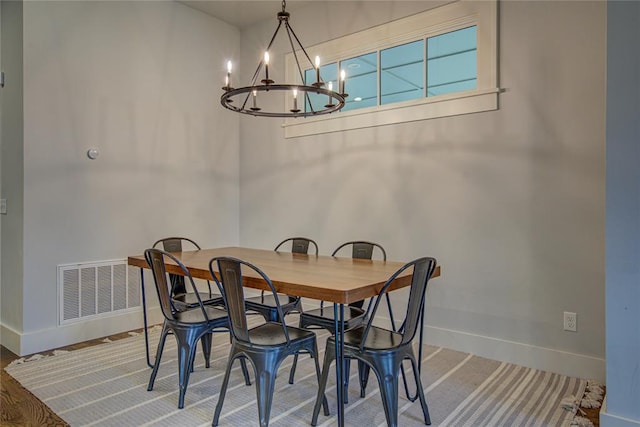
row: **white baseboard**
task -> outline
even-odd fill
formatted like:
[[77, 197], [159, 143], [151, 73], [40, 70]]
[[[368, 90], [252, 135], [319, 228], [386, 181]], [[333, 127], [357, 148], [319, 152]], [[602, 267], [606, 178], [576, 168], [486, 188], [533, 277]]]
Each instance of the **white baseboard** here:
[[15, 349], [19, 349], [20, 343], [20, 334], [13, 329], [3, 324], [0, 324], [0, 344], [16, 354], [19, 354]]
[[458, 331], [429, 326], [425, 327], [425, 339], [427, 344], [444, 347], [473, 354], [491, 359], [512, 363], [528, 367], [585, 379], [592, 379], [605, 383], [605, 359], [536, 346]]
[[[2, 345], [14, 353], [20, 356], [28, 355], [77, 343], [107, 336], [143, 327], [143, 316], [140, 310], [107, 317], [93, 319], [32, 332], [20, 333], [1, 324], [0, 335]], [[158, 307], [151, 307], [147, 313], [149, 324], [162, 323], [162, 315]]]
[[[605, 382], [605, 359], [536, 346], [458, 331], [430, 326], [426, 326], [425, 337], [428, 344], [470, 353], [492, 359], [571, 376]], [[135, 329], [143, 326], [142, 312], [129, 312], [121, 315], [91, 320], [28, 333], [19, 333], [1, 324], [0, 335], [4, 347], [21, 356], [35, 353]], [[148, 311], [149, 324], [162, 323], [162, 316], [158, 307], [153, 307]]]
[[634, 420], [617, 416], [612, 414], [607, 413], [606, 396], [605, 396], [600, 413], [600, 427], [640, 427], [640, 420]]

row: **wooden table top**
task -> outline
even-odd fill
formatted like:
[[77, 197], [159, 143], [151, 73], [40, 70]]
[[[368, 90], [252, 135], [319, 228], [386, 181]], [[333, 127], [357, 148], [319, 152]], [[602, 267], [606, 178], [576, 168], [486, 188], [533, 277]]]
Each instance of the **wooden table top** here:
[[[221, 256], [235, 257], [256, 265], [269, 277], [279, 293], [346, 304], [375, 296], [389, 277], [406, 263], [401, 262], [357, 259], [343, 257], [321, 256], [238, 247], [227, 247], [173, 253], [187, 267], [194, 278], [212, 280], [208, 267], [210, 259]], [[253, 272], [243, 269], [243, 282], [245, 286], [265, 290], [265, 282]], [[410, 285], [411, 273], [410, 269], [397, 278], [390, 290], [398, 289]], [[144, 268], [149, 268], [143, 255], [128, 256], [128, 265]], [[181, 274], [181, 270], [176, 266], [167, 263], [167, 272]], [[441, 273], [438, 265], [432, 277], [438, 277]]]

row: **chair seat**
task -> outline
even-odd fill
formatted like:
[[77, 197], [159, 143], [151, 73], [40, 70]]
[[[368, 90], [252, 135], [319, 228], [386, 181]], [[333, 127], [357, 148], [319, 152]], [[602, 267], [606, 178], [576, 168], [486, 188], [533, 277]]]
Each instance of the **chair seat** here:
[[[199, 306], [198, 298], [195, 293], [182, 293], [180, 294], [176, 294], [172, 297], [174, 304], [180, 308], [191, 308]], [[200, 297], [204, 305], [223, 305], [224, 303], [222, 295], [217, 294], [212, 294], [210, 298], [205, 298], [203, 293]]]
[[[387, 350], [399, 347], [402, 341], [402, 334], [374, 326], [372, 326], [367, 337], [364, 347], [365, 350]], [[344, 343], [345, 347], [352, 347], [359, 348], [360, 344], [361, 344], [365, 327], [361, 326], [344, 332]], [[335, 345], [335, 339], [333, 336], [328, 339], [332, 340], [332, 344]]]
[[[262, 306], [266, 306], [275, 308], [276, 306], [275, 297], [271, 294], [262, 296], [250, 297], [245, 299], [245, 304], [247, 309]], [[283, 311], [286, 311], [286, 307], [297, 304], [298, 298], [285, 295], [278, 294], [278, 298]], [[292, 301], [291, 298], [295, 298]]]
[[[177, 322], [184, 324], [190, 324], [207, 323], [200, 307], [196, 307], [175, 313], [175, 318]], [[210, 322], [219, 322], [226, 325], [228, 322], [228, 313], [224, 310], [216, 307], [208, 306], [204, 307]]]
[[[300, 316], [300, 327], [319, 326], [324, 328], [332, 332], [334, 331], [334, 311], [333, 307], [322, 307], [317, 309], [305, 311]], [[351, 306], [345, 306], [344, 311], [344, 324], [345, 330], [351, 329], [355, 327], [363, 325], [366, 321], [365, 312], [362, 308]]]
[[[272, 346], [283, 345], [287, 342], [281, 324], [272, 322], [267, 322], [267, 323], [260, 325], [249, 330], [249, 334], [252, 345], [261, 346]], [[290, 326], [286, 326], [291, 343], [302, 340], [308, 339], [315, 340], [315, 334], [311, 331]]]

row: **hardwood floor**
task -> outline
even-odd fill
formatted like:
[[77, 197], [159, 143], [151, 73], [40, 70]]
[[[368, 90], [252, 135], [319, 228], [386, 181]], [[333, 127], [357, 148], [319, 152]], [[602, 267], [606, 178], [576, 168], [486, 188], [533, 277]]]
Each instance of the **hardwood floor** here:
[[[58, 426], [69, 426], [36, 397], [24, 388], [14, 379], [4, 371], [5, 367], [14, 360], [19, 359], [19, 357], [4, 347], [0, 345], [0, 427], [18, 426], [23, 427]], [[103, 338], [93, 340], [60, 348], [64, 350], [75, 350], [103, 343]], [[592, 421], [595, 427], [599, 427], [599, 409], [583, 409], [585, 417]], [[107, 337], [113, 341], [131, 336], [127, 332]], [[40, 354], [49, 355], [54, 351], [47, 351]]]

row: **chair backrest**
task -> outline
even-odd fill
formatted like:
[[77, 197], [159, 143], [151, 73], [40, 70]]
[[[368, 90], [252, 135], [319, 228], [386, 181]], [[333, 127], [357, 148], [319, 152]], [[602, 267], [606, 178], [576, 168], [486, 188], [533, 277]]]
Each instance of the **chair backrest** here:
[[318, 255], [318, 246], [315, 241], [311, 239], [303, 237], [292, 237], [284, 240], [277, 245], [274, 250], [278, 251], [281, 246], [287, 242], [291, 242], [291, 252], [293, 253], [308, 254], [310, 244], [314, 247], [315, 253], [313, 254]]
[[375, 316], [381, 299], [380, 297], [386, 293], [389, 287], [400, 274], [409, 268], [413, 268], [410, 289], [408, 298], [406, 314], [399, 331], [402, 335], [402, 345], [411, 342], [415, 336], [423, 311], [425, 294], [428, 282], [436, 268], [437, 262], [435, 258], [427, 257], [423, 257], [410, 262], [406, 264], [393, 274], [385, 283], [379, 293], [365, 329], [362, 340], [361, 347], [364, 347], [365, 341], [371, 327], [374, 322]]
[[382, 259], [386, 261], [387, 258], [385, 249], [379, 244], [373, 242], [363, 241], [351, 241], [343, 243], [339, 246], [333, 251], [332, 256], [336, 256], [339, 251], [348, 246], [352, 246], [352, 258], [365, 259], [372, 259], [374, 249], [377, 248], [379, 249], [382, 255]]
[[157, 248], [161, 243], [163, 247], [162, 249], [167, 252], [181, 252], [183, 249], [183, 243], [187, 242], [192, 245], [197, 249], [202, 249], [196, 242], [191, 239], [184, 237], [169, 237], [157, 240], [153, 245], [152, 248]]
[[[260, 278], [267, 284], [275, 299], [278, 318], [284, 319], [282, 309], [275, 288], [267, 275], [255, 265], [239, 259], [231, 257], [217, 257], [210, 260], [209, 264], [209, 268], [211, 275], [222, 293], [229, 317], [230, 327], [233, 337], [237, 340], [250, 344], [244, 292], [242, 271], [243, 267], [251, 270]], [[289, 336], [284, 321], [282, 319], [282, 326], [287, 343], [289, 345]]]
[[175, 313], [178, 311], [174, 305], [171, 295], [172, 286], [167, 279], [166, 263], [166, 259], [170, 259], [174, 263], [181, 269], [183, 275], [177, 275], [169, 273], [183, 278], [183, 280], [191, 284], [191, 287], [196, 296], [204, 316], [208, 321], [208, 317], [189, 271], [174, 255], [159, 249], [153, 248], [145, 250], [144, 256], [151, 269], [162, 312], [165, 318], [169, 320], [175, 320]]
[[[152, 248], [156, 248], [162, 243], [162, 249], [167, 252], [182, 252], [183, 248], [183, 243], [187, 243], [191, 245], [196, 249], [200, 250], [201, 248], [196, 242], [191, 239], [184, 237], [168, 237], [157, 240], [153, 245]], [[171, 274], [169, 276], [172, 287], [171, 295], [176, 295], [186, 293], [186, 288], [183, 276]]]

